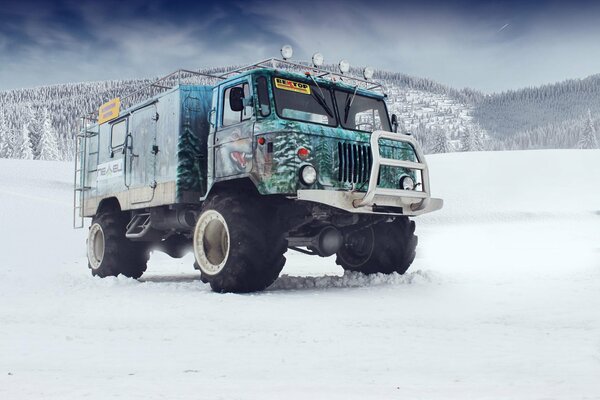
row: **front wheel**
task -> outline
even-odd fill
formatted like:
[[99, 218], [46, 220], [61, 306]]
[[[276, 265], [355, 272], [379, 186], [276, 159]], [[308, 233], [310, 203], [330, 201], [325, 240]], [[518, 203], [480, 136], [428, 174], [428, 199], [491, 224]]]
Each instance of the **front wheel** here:
[[389, 274], [395, 272], [403, 275], [415, 259], [418, 238], [414, 235], [415, 227], [414, 222], [405, 217], [400, 217], [391, 222], [380, 222], [370, 227], [346, 234], [344, 238], [344, 244], [337, 254], [336, 263], [346, 270], [357, 271], [367, 274], [380, 273]]
[[201, 280], [210, 284], [213, 291], [241, 293], [264, 290], [276, 280], [285, 263], [284, 253], [287, 249], [287, 244], [283, 236], [279, 234], [267, 217], [266, 211], [259, 202], [251, 198], [237, 199], [233, 195], [217, 194], [206, 202], [196, 224], [193, 241], [193, 248], [196, 261], [196, 268], [201, 271]]

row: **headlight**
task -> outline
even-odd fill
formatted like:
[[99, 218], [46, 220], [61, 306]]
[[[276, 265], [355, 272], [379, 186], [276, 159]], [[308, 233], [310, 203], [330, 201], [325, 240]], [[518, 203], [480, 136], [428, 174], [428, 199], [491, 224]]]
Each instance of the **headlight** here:
[[302, 182], [306, 185], [310, 186], [310, 185], [314, 184], [317, 178], [317, 173], [314, 167], [310, 165], [304, 165], [300, 170], [300, 178]]
[[400, 179], [400, 189], [405, 190], [414, 190], [415, 185], [413, 179], [409, 176], [405, 176]]

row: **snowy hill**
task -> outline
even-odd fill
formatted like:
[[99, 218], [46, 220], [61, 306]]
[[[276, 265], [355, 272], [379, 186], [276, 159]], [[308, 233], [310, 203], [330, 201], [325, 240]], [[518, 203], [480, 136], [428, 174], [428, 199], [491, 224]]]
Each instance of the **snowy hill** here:
[[[588, 109], [592, 112], [590, 119], [596, 131], [600, 131], [600, 74], [581, 80], [571, 80], [556, 84], [490, 95], [467, 89], [459, 90], [425, 79], [394, 72], [376, 71], [373, 77], [387, 87], [389, 112], [398, 114], [401, 131], [413, 133], [427, 153], [465, 150], [463, 135], [479, 136], [481, 144], [475, 150], [483, 148], [492, 150], [546, 148], [575, 148], [587, 125]], [[93, 110], [109, 99], [127, 94], [149, 83], [153, 79], [139, 79], [76, 83], [6, 91], [0, 91], [0, 158], [29, 158], [29, 152], [21, 149], [31, 147], [33, 158], [40, 158], [44, 123], [52, 128], [50, 134], [59, 145], [57, 159], [73, 159], [73, 137], [80, 127], [79, 117]], [[14, 137], [9, 145], [15, 154], [6, 153], [2, 148], [7, 136]], [[220, 73], [236, 67], [232, 66], [202, 71], [209, 73]], [[196, 79], [194, 83], [210, 84], [210, 80]], [[360, 75], [360, 68], [353, 68], [353, 74]], [[336, 68], [330, 65], [325, 68]]]
[[446, 199], [444, 210], [416, 219], [419, 244], [417, 259], [406, 275], [366, 277], [358, 274], [345, 274], [330, 259], [321, 259], [288, 252], [288, 263], [278, 281], [267, 292], [249, 295], [217, 295], [201, 282], [190, 255], [178, 261], [154, 252], [147, 273], [138, 281], [120, 278], [96, 279], [90, 276], [85, 259], [85, 230], [71, 230], [72, 165], [60, 162], [0, 160], [2, 247], [0, 254], [0, 399], [212, 398], [262, 399], [361, 399], [402, 398], [453, 399], [478, 398], [595, 398], [600, 392], [600, 318], [600, 239], [600, 150], [555, 150], [545, 151], [455, 153], [429, 156], [433, 195]]
[[497, 136], [511, 136], [518, 132], [551, 125], [558, 125], [567, 121], [574, 121], [583, 120], [589, 109], [595, 117], [600, 115], [600, 74], [581, 79], [575, 79], [549, 85], [505, 92], [482, 97], [475, 103], [474, 116], [485, 129]]

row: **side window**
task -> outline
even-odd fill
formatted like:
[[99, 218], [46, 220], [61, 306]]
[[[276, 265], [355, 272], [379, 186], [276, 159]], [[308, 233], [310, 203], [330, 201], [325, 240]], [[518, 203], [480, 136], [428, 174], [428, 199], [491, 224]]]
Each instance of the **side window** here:
[[250, 101], [248, 105], [246, 105], [242, 111], [233, 111], [231, 107], [230, 100], [230, 92], [233, 87], [241, 87], [243, 90], [245, 99], [250, 99], [250, 89], [248, 83], [244, 81], [244, 83], [228, 88], [224, 91], [223, 112], [222, 126], [224, 127], [242, 122], [251, 118], [253, 114], [252, 105]]
[[259, 112], [262, 117], [266, 117], [270, 115], [271, 111], [270, 104], [268, 88], [267, 83], [267, 79], [264, 77], [257, 77], [256, 83], [258, 102]]
[[114, 148], [123, 146], [125, 141], [126, 135], [127, 120], [124, 119], [116, 123], [111, 126], [111, 147]]

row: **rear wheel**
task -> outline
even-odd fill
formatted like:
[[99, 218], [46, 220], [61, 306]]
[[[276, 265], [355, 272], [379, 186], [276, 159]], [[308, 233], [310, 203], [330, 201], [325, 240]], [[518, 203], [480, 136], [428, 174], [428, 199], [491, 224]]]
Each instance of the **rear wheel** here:
[[380, 273], [389, 274], [395, 272], [402, 274], [409, 268], [415, 257], [418, 238], [414, 234], [416, 224], [405, 217], [400, 217], [391, 222], [382, 222], [361, 230], [348, 233], [344, 238], [344, 244], [337, 254], [336, 263], [346, 270], [358, 271], [367, 274]]
[[218, 292], [233, 292], [240, 293], [264, 290], [276, 280], [285, 263], [284, 253], [287, 249], [287, 244], [282, 234], [279, 234], [273, 223], [267, 218], [266, 209], [256, 200], [250, 197], [239, 199], [223, 194], [217, 194], [206, 202], [198, 219], [194, 233], [193, 248], [196, 261], [195, 267], [201, 271], [201, 279], [206, 283], [210, 283], [212, 290]]
[[88, 235], [87, 246], [88, 266], [91, 270], [92, 275], [102, 277], [122, 275], [133, 278], [138, 278], [146, 271], [149, 254], [146, 246], [142, 243], [132, 242], [124, 236], [128, 219], [126, 214], [117, 211], [102, 213], [93, 218]]

